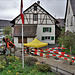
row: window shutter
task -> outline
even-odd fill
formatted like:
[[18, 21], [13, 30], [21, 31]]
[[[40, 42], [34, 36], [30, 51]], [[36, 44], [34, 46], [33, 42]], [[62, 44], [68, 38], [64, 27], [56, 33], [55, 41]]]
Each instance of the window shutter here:
[[49, 29], [49, 32], [51, 32], [51, 26]]
[[42, 40], [45, 40], [44, 36], [43, 38], [42, 36]]
[[51, 40], [54, 40], [54, 37], [52, 35]]
[[43, 32], [45, 32], [45, 28], [43, 26]]

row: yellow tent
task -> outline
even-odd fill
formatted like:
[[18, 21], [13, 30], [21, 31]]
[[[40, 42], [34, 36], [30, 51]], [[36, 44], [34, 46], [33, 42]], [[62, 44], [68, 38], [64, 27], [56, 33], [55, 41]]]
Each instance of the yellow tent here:
[[22, 44], [24, 45], [24, 46], [37, 48], [43, 47], [48, 45], [48, 43], [44, 43], [35, 38], [32, 42]]

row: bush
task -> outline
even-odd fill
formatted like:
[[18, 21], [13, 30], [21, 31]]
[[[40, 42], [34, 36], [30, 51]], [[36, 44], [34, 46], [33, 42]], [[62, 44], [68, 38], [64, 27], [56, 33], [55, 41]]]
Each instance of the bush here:
[[0, 71], [1, 71], [5, 68], [6, 64], [6, 62], [4, 58], [1, 62], [0, 60]]
[[75, 32], [73, 32], [73, 33], [68, 31], [66, 32], [61, 33], [60, 37], [58, 38], [59, 44], [60, 45], [64, 45], [65, 48], [67, 48], [67, 52], [65, 49], [66, 53], [69, 53], [69, 47], [70, 49], [70, 46], [73, 51], [75, 48]]
[[46, 64], [38, 64], [37, 66], [37, 70], [42, 72], [46, 72], [51, 71], [51, 69], [50, 65]]
[[26, 65], [31, 66], [35, 64], [35, 62], [39, 61], [37, 59], [32, 57], [27, 57], [29, 58], [25, 58], [25, 64], [28, 64]]
[[17, 72], [22, 73], [26, 70], [22, 68], [19, 68]]
[[0, 64], [0, 70], [1, 72], [4, 68], [4, 66]]
[[7, 59], [8, 62], [14, 62], [15, 61], [14, 57], [10, 56], [8, 56]]
[[3, 66], [6, 66], [6, 60], [4, 58], [1, 63]]

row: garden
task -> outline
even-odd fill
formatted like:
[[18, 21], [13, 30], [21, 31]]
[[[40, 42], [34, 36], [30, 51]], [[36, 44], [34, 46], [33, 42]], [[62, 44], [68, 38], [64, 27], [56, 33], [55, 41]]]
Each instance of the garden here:
[[12, 56], [7, 56], [7, 63], [6, 60], [5, 61], [4, 56], [0, 56], [0, 75], [54, 75], [56, 74], [52, 72], [51, 69], [50, 65], [46, 64], [41, 64], [43, 63], [38, 62], [38, 60], [32, 57], [25, 58], [24, 67], [23, 69], [22, 66], [22, 62], [20, 58], [15, 56], [15, 58]]

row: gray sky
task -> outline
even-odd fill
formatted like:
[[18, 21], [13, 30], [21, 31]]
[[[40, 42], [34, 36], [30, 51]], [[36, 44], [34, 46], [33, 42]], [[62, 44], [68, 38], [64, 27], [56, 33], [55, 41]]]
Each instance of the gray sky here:
[[[11, 20], [13, 19], [20, 14], [20, 1], [22, 0], [0, 0], [0, 19], [4, 19]], [[40, 5], [46, 10], [50, 13], [50, 14], [56, 18], [64, 18], [65, 14], [66, 4], [66, 0], [39, 0], [40, 1]], [[38, 1], [38, 0], [23, 0], [23, 10], [27, 9], [29, 6]], [[56, 16], [57, 17], [55, 17], [55, 16]]]

